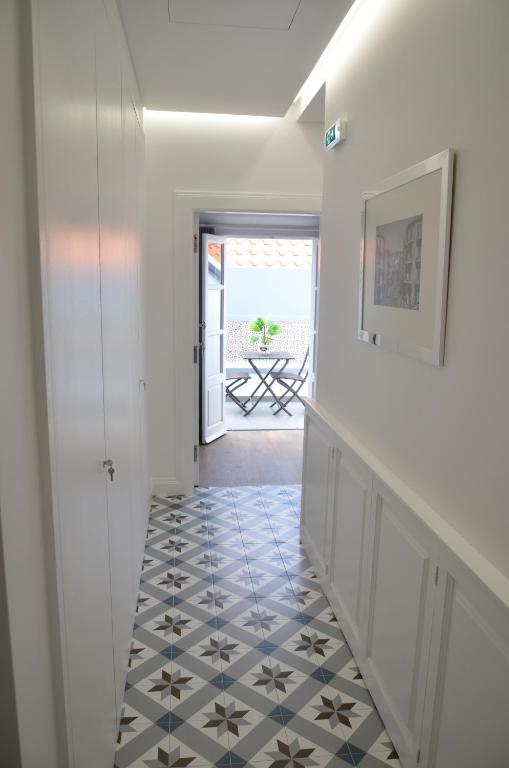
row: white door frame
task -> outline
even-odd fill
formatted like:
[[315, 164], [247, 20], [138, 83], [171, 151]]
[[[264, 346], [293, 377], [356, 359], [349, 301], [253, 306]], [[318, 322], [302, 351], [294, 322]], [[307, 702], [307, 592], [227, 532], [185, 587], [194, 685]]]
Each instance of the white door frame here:
[[316, 371], [317, 349], [316, 343], [318, 336], [319, 302], [320, 251], [320, 238], [314, 237], [312, 245], [312, 259], [311, 292], [310, 338], [308, 364], [308, 397], [312, 398], [316, 398]]
[[321, 196], [231, 192], [206, 192], [176, 190], [174, 199], [175, 319], [179, 319], [175, 335], [176, 392], [176, 471], [178, 485], [188, 494], [192, 493], [195, 480], [195, 445], [199, 446], [199, 386], [198, 365], [194, 363], [193, 347], [198, 346], [199, 300], [199, 272], [198, 255], [194, 253], [194, 235], [198, 233], [197, 225], [199, 213], [207, 211], [224, 212], [321, 214]]

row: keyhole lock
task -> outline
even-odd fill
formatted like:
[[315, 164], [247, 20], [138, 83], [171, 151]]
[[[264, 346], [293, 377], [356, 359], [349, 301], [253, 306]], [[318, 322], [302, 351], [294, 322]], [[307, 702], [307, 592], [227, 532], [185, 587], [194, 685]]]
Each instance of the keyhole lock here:
[[113, 461], [112, 459], [108, 459], [103, 461], [103, 468], [107, 468], [108, 473], [110, 477], [110, 480], [113, 481], [114, 477], [115, 470], [113, 465]]

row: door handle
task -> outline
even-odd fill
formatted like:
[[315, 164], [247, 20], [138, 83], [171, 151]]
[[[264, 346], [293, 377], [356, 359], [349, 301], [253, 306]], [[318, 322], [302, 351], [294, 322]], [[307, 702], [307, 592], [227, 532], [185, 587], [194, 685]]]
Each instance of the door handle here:
[[113, 460], [111, 459], [107, 459], [102, 462], [103, 469], [104, 468], [106, 468], [110, 477], [110, 480], [113, 481], [114, 477], [115, 469], [113, 465]]

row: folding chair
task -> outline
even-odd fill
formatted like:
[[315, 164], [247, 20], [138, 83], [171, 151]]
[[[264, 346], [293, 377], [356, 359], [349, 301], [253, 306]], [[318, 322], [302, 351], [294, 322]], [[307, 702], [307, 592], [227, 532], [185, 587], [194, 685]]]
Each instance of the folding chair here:
[[226, 390], [226, 398], [231, 399], [245, 414], [247, 410], [246, 405], [249, 401], [250, 397], [246, 398], [242, 401], [238, 396], [234, 394], [236, 390], [240, 388], [250, 380], [251, 378], [250, 374], [242, 370], [236, 370], [232, 369], [227, 371], [225, 392]]
[[308, 376], [308, 371], [306, 367], [309, 355], [309, 349], [308, 347], [301, 367], [297, 373], [292, 373], [285, 370], [280, 373], [271, 374], [274, 382], [280, 385], [285, 390], [282, 396], [274, 401], [270, 407], [279, 406], [274, 412], [274, 416], [283, 410], [290, 415], [292, 415], [286, 408], [291, 401], [296, 398], [302, 403], [304, 403], [299, 393], [307, 380]]

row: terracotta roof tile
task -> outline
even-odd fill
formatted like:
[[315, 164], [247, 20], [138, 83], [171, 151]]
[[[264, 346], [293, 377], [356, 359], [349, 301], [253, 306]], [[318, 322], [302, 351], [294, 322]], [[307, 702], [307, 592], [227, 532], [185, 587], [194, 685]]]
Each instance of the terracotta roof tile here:
[[288, 268], [310, 268], [312, 257], [312, 240], [292, 240], [247, 238], [226, 238], [226, 263], [228, 267], [240, 268], [257, 267]]

